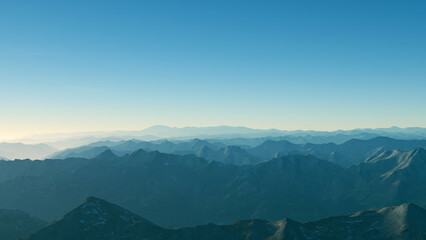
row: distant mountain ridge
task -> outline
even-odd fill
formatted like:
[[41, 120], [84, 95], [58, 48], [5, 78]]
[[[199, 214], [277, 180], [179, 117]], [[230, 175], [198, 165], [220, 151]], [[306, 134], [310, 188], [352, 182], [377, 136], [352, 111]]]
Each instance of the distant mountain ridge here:
[[84, 146], [72, 149], [67, 149], [49, 156], [51, 158], [59, 158], [61, 159], [73, 157], [82, 158], [90, 158], [94, 157], [109, 148], [115, 155], [122, 156], [127, 153], [131, 153], [139, 149], [142, 149], [148, 151], [159, 151], [165, 153], [171, 153], [181, 155], [193, 154], [199, 157], [202, 157], [210, 161], [216, 161], [241, 165], [254, 163], [260, 161], [260, 159], [249, 154], [244, 150], [236, 146], [226, 146], [220, 143], [211, 143], [207, 141], [198, 139], [194, 139], [189, 141], [183, 141], [175, 142], [164, 140], [166, 141], [155, 141], [151, 142], [134, 140], [115, 142], [97, 142]]
[[[291, 138], [287, 140], [297, 143], [305, 143], [309, 142], [314, 143], [325, 143], [329, 142], [342, 143], [352, 138], [369, 139], [380, 136], [403, 139], [426, 139], [426, 128], [420, 128], [416, 127], [406, 128], [393, 127], [389, 128], [362, 129], [327, 131], [301, 130], [257, 129], [243, 127], [220, 126], [212, 127], [183, 127], [181, 128], [158, 125], [140, 131], [140, 135], [153, 135], [162, 138], [200, 138], [205, 139], [214, 136], [217, 138], [260, 137], [271, 136], [269, 137], [286, 136], [290, 136]], [[300, 140], [304, 139], [302, 142], [297, 140], [298, 137]], [[327, 137], [329, 140], [324, 141]]]
[[168, 239], [183, 240], [214, 240], [218, 239], [231, 240], [292, 240], [297, 239], [301, 240], [360, 239], [368, 240], [379, 239], [418, 240], [424, 239], [426, 234], [426, 211], [413, 204], [403, 204], [398, 206], [367, 210], [343, 216], [331, 217], [313, 222], [301, 223], [288, 219], [276, 221], [268, 221], [255, 219], [238, 221], [231, 225], [217, 225], [211, 224], [188, 227], [172, 228], [160, 227], [118, 206], [94, 197], [90, 197], [68, 213], [61, 219], [25, 238], [27, 240], [111, 240], [116, 239], [139, 240], [164, 240]]
[[[56, 148], [61, 149], [75, 147], [98, 141], [115, 141], [136, 139], [140, 140], [149, 141], [164, 139], [175, 140], [187, 140], [196, 138], [203, 139], [219, 139], [222, 141], [227, 141], [226, 145], [241, 145], [240, 139], [247, 139], [242, 142], [250, 142], [256, 145], [269, 139], [276, 140], [285, 140], [299, 144], [313, 143], [317, 144], [333, 142], [333, 143], [340, 144], [351, 139], [356, 138], [365, 140], [380, 136], [384, 136], [392, 138], [409, 140], [412, 139], [426, 139], [426, 128], [410, 127], [412, 128], [402, 128], [394, 127], [388, 128], [366, 129], [341, 130], [333, 131], [313, 131], [296, 130], [292, 131], [273, 129], [253, 129], [245, 127], [220, 126], [216, 127], [187, 127], [179, 128], [163, 126], [154, 126], [143, 130], [127, 131], [93, 132], [87, 132], [63, 134], [47, 134], [34, 136], [13, 140], [28, 143], [46, 143]], [[255, 138], [262, 138], [261, 142], [256, 141]]]
[[320, 158], [334, 162], [344, 167], [359, 163], [369, 157], [374, 156], [388, 150], [401, 149], [399, 150], [408, 151], [420, 147], [426, 148], [426, 140], [399, 140], [386, 137], [377, 137], [372, 139], [366, 140], [352, 139], [341, 144], [328, 143], [326, 144], [295, 144], [285, 140], [276, 141], [272, 140], [267, 140], [259, 145], [254, 147], [242, 146], [228, 146], [219, 141], [213, 142], [205, 140], [195, 139], [187, 141], [155, 141], [151, 142], [134, 140], [115, 142], [97, 142], [77, 148], [64, 150], [50, 156], [50, 158], [68, 158], [73, 157], [88, 158], [92, 158], [99, 154], [107, 149], [111, 149], [116, 155], [121, 156], [139, 149], [150, 151], [156, 150], [165, 153], [170, 153], [182, 155], [191, 154], [204, 158], [209, 161], [215, 161], [234, 164], [238, 165], [251, 164], [271, 159], [278, 156], [284, 156], [290, 154], [314, 155]]
[[23, 159], [27, 158], [36, 159], [45, 159], [49, 155], [50, 155], [58, 150], [46, 144], [24, 144], [19, 142], [17, 143], [8, 143], [4, 142], [0, 144], [0, 158], [5, 160], [10, 159]]

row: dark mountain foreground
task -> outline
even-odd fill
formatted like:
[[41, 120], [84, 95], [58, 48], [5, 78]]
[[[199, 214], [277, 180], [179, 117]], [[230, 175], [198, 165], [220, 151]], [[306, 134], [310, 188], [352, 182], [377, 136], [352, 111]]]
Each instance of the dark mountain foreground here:
[[34, 217], [29, 216], [28, 214], [18, 210], [4, 209], [0, 209], [0, 240], [14, 240], [22, 238], [38, 230], [47, 225], [47, 222], [41, 220]]
[[251, 239], [284, 240], [300, 240], [361, 239], [365, 240], [374, 239], [391, 239], [406, 240], [426, 239], [426, 210], [412, 204], [404, 204], [397, 206], [363, 211], [353, 214], [335, 217], [331, 217], [313, 222], [301, 223], [288, 219], [278, 221], [250, 220], [241, 220], [231, 225], [219, 225], [211, 224], [187, 227], [173, 228], [166, 228], [158, 226], [116, 205], [95, 197], [90, 197], [81, 204], [69, 212], [61, 219], [47, 226], [24, 239], [27, 240], [114, 240], [118, 239], [135, 240], [161, 240], [165, 239], [186, 240], [214, 240], [218, 239], [227, 240], [247, 240]]
[[336, 216], [367, 209], [398, 205], [410, 202], [426, 208], [426, 150], [420, 148], [407, 152], [387, 151], [363, 163], [345, 169], [334, 163], [319, 159], [314, 156], [290, 155], [255, 164], [239, 166], [217, 162], [210, 162], [192, 155], [184, 156], [139, 150], [131, 154], [119, 157], [108, 150], [93, 159], [76, 159], [33, 161], [0, 161], [0, 208], [11, 209], [20, 209], [34, 216], [51, 221], [60, 218], [70, 209], [88, 196], [96, 196], [118, 204], [144, 217], [161, 226], [184, 226], [205, 224], [210, 222], [218, 224], [230, 224], [240, 219], [263, 219], [271, 221], [280, 220], [283, 216], [302, 222], [311, 221], [330, 216]]

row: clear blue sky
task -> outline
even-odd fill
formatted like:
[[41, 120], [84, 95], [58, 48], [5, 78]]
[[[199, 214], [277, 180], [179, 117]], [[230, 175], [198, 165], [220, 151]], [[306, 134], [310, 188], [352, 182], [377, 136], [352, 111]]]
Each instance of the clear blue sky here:
[[426, 1], [342, 1], [230, 1], [157, 1], [13, 1], [0, 2], [0, 137], [11, 137], [38, 133], [125, 129], [139, 129], [158, 124], [182, 126], [242, 125], [257, 128], [306, 129], [328, 130], [364, 127], [415, 126], [426, 126]]

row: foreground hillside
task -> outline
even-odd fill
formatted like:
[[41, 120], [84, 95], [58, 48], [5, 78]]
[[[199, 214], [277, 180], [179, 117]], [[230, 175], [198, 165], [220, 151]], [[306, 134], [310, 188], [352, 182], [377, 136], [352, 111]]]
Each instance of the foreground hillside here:
[[58, 218], [89, 195], [95, 195], [107, 200], [112, 201], [163, 226], [182, 226], [208, 223], [231, 223], [239, 219], [257, 218], [271, 220], [277, 220], [285, 216], [298, 221], [309, 221], [333, 215], [339, 215], [360, 210], [401, 204], [405, 202], [412, 202], [422, 207], [426, 206], [426, 155], [424, 149], [419, 148], [408, 152], [396, 151], [387, 151], [364, 163], [347, 168], [343, 168], [331, 162], [319, 159], [311, 155], [290, 155], [255, 164], [240, 166], [209, 161], [190, 155], [184, 156], [139, 150], [119, 158], [109, 150], [92, 159], [73, 158], [61, 160], [32, 161], [28, 160], [0, 161], [0, 208], [11, 208], [20, 209], [42, 219], [53, 220]]
[[5, 209], [0, 209], [0, 240], [16, 240], [24, 237], [34, 232], [47, 225], [47, 222], [30, 216], [26, 213], [19, 210]]
[[366, 240], [380, 239], [421, 240], [426, 238], [426, 211], [413, 204], [405, 204], [398, 206], [363, 211], [352, 214], [336, 217], [331, 217], [314, 222], [302, 223], [287, 219], [277, 221], [251, 220], [240, 220], [231, 225], [221, 225], [209, 224], [190, 227], [172, 228], [166, 228], [158, 226], [118, 206], [94, 197], [90, 197], [59, 220], [42, 229], [26, 238], [26, 240], [114, 240], [118, 239], [135, 240], [168, 240], [172, 239], [179, 240], [240, 240], [330, 240], [334, 239], [345, 240], [361, 239]]

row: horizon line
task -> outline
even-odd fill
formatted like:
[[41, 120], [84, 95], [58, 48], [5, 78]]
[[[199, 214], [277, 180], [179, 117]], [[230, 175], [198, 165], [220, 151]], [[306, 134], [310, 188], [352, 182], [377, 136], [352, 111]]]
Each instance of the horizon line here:
[[[426, 129], [426, 127], [413, 126], [403, 127], [393, 125], [389, 127], [365, 127], [351, 128], [341, 129], [343, 128], [335, 129], [322, 130], [308, 129], [290, 129], [268, 128], [258, 128], [250, 127], [239, 125], [224, 125], [202, 126], [171, 126], [159, 124], [157, 125], [153, 125], [149, 127], [138, 129], [126, 129], [104, 130], [84, 131], [62, 132], [46, 132], [33, 134], [23, 135], [15, 137], [0, 137], [0, 141], [21, 140], [26, 140], [32, 138], [53, 136], [56, 135], [73, 135], [96, 134], [108, 133], [121, 132], [131, 132], [142, 131], [157, 127], [162, 127], [174, 129], [195, 128], [201, 129], [204, 128], [218, 128], [222, 127], [237, 128], [244, 128], [252, 130], [269, 131], [295, 132], [336, 132], [343, 131], [366, 130], [389, 129], [402, 129], [419, 128]], [[149, 134], [140, 136], [141, 137], [146, 136], [150, 136]], [[153, 135], [152, 135], [154, 137], [158, 137]]]

